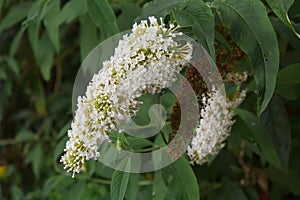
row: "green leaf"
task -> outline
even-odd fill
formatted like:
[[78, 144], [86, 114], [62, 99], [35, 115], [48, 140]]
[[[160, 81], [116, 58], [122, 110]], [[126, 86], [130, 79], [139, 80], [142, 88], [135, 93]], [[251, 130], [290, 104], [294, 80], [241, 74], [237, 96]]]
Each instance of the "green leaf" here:
[[43, 198], [46, 198], [51, 191], [52, 190], [57, 187], [59, 187], [60, 182], [66, 177], [62, 175], [55, 175], [57, 176], [52, 176], [46, 180], [43, 186]]
[[165, 196], [167, 191], [167, 187], [163, 179], [162, 172], [161, 170], [157, 170], [159, 171], [155, 171], [154, 175], [153, 190], [153, 200], [160, 200], [165, 199]]
[[68, 139], [69, 138], [65, 137], [61, 139], [55, 147], [53, 155], [53, 162], [57, 162], [57, 161], [59, 157], [63, 152], [66, 145], [66, 143]]
[[73, 185], [69, 191], [67, 196], [70, 197], [67, 199], [76, 200], [80, 200], [82, 199], [81, 196], [86, 187], [87, 183], [86, 180], [80, 180], [76, 183], [78, 184]]
[[66, 123], [65, 124], [59, 131], [56, 138], [59, 139], [63, 136], [65, 136], [67, 133], [68, 129], [70, 129], [72, 121], [69, 121]]
[[18, 186], [14, 184], [11, 189], [11, 195], [13, 200], [20, 200], [24, 197], [24, 193]]
[[15, 139], [18, 141], [22, 142], [25, 141], [34, 141], [36, 139], [35, 135], [32, 131], [28, 130], [22, 130], [19, 132], [18, 133]]
[[26, 29], [24, 27], [20, 28], [20, 29], [17, 34], [14, 38], [10, 46], [9, 53], [10, 57], [14, 57], [19, 47], [20, 42], [24, 33]]
[[116, 170], [115, 171], [113, 174], [111, 185], [111, 189], [110, 194], [111, 194], [111, 198], [115, 200], [123, 200], [124, 198], [128, 183], [130, 175], [130, 173], [120, 171]]
[[278, 96], [273, 96], [273, 97], [270, 103], [267, 108], [262, 115], [261, 120], [262, 124], [264, 127], [266, 131], [267, 135], [271, 140], [276, 149], [280, 159], [283, 166], [287, 167], [289, 162], [289, 158], [291, 146], [291, 127], [289, 122], [289, 118], [285, 108], [281, 100]]
[[294, 0], [267, 0], [267, 2], [273, 11], [284, 24], [291, 29], [298, 38], [300, 38], [300, 36], [295, 29], [292, 24], [289, 18], [288, 13], [289, 8], [291, 7], [294, 2]]
[[142, 19], [148, 17], [148, 16], [165, 17], [173, 8], [178, 7], [179, 7], [189, 0], [171, 0], [173, 1], [167, 0], [155, 0], [145, 4], [143, 8], [143, 13], [141, 17]]
[[38, 22], [44, 18], [44, 17], [47, 13], [57, 1], [58, 0], [38, 0], [33, 3], [27, 15], [27, 18], [28, 22]]
[[36, 57], [37, 57], [39, 45], [39, 30], [41, 23], [39, 22], [36, 23], [32, 22], [30, 23], [28, 23], [28, 38], [32, 48], [33, 52], [35, 56]]
[[116, 22], [116, 18], [114, 12], [112, 8], [107, 0], [89, 0], [88, 2], [87, 0], [88, 11], [91, 18], [96, 25], [102, 30], [103, 30], [106, 35], [107, 36], [111, 36], [118, 33], [119, 29]]
[[215, 25], [214, 20], [214, 16], [211, 10], [208, 6], [207, 4], [202, 1], [195, 0], [191, 0], [183, 4], [180, 9], [175, 8], [173, 12], [172, 12], [177, 23], [182, 27], [192, 27], [194, 32], [202, 46], [206, 49], [213, 58], [215, 58], [214, 39]]
[[71, 0], [73, 1], [69, 1], [65, 4], [60, 13], [60, 24], [65, 22], [68, 23], [69, 23], [77, 17], [78, 17], [86, 13], [87, 11], [87, 5], [86, 1], [78, 0]]
[[26, 164], [30, 163], [32, 164], [32, 168], [35, 176], [39, 178], [42, 161], [43, 155], [43, 149], [40, 143], [39, 143], [35, 145], [33, 149], [30, 153], [26, 158], [25, 162]]
[[176, 199], [195, 200], [199, 200], [200, 198], [199, 189], [195, 175], [188, 161], [183, 157], [180, 158], [173, 163], [167, 167], [163, 169], [162, 170], [163, 177], [168, 189], [168, 193], [165, 195], [169, 196], [168, 195], [176, 197]]
[[118, 15], [117, 22], [118, 26], [119, 26], [121, 31], [125, 31], [132, 28], [132, 23], [136, 17], [140, 15], [142, 11], [142, 10], [137, 4], [133, 3], [127, 3], [125, 2], [120, 4], [121, 13], [119, 17]]
[[297, 64], [293, 64], [286, 67], [281, 70], [280, 71], [278, 74], [278, 78], [277, 87], [281, 87], [283, 85], [289, 85], [300, 84], [300, 78], [299, 80], [300, 72], [300, 63], [295, 63]]
[[137, 196], [139, 192], [139, 183], [140, 175], [138, 174], [130, 174], [129, 183], [128, 181], [128, 186], [125, 198], [126, 199], [134, 200], [137, 199]]
[[278, 75], [278, 79], [277, 83], [276, 92], [282, 97], [288, 99], [293, 100], [297, 99], [300, 95], [299, 87], [300, 83], [299, 77], [300, 75], [300, 63], [297, 63], [286, 67], [279, 72]]
[[99, 43], [97, 33], [98, 35], [98, 31], [96, 25], [93, 23], [88, 15], [82, 15], [84, 16], [80, 17], [80, 27], [79, 40], [80, 46], [81, 60], [83, 61], [85, 58], [94, 47]]
[[276, 152], [276, 150], [271, 142], [267, 137], [265, 132], [258, 120], [256, 116], [250, 112], [242, 109], [235, 109], [235, 111], [242, 120], [247, 124], [251, 131], [253, 135], [252, 134], [253, 139], [257, 141], [259, 147], [264, 159], [266, 160], [276, 168], [280, 168], [281, 166], [280, 160]]
[[37, 63], [38, 64], [42, 75], [44, 79], [44, 80], [49, 81], [50, 79], [50, 75], [53, 62], [54, 52], [50, 41], [47, 35], [47, 34], [44, 33], [41, 39], [38, 44], [39, 46], [36, 57]]
[[0, 16], [2, 12], [2, 7], [4, 0], [0, 0]]
[[244, 200], [248, 200], [247, 196], [246, 196], [241, 187], [240, 184], [234, 182], [227, 178], [223, 178], [222, 183], [222, 189], [224, 190], [224, 194], [226, 194], [227, 199], [233, 199]]
[[[270, 19], [275, 30], [283, 39], [287, 41], [289, 45], [295, 49], [300, 49], [300, 41], [298, 37], [294, 34], [292, 30], [291, 30], [286, 26], [284, 24], [281, 20], [275, 17], [270, 17]], [[294, 28], [299, 32], [300, 32], [300, 26], [299, 22], [298, 24], [293, 23]]]
[[10, 68], [14, 73], [15, 75], [19, 75], [20, 71], [19, 65], [17, 61], [14, 57], [8, 57], [7, 59], [7, 63]]
[[277, 38], [269, 19], [264, 5], [260, 1], [246, 0], [241, 1], [239, 0], [216, 0], [213, 4], [225, 26], [229, 28], [232, 38], [243, 51], [249, 56], [252, 66], [254, 76], [256, 83], [258, 99], [257, 102], [257, 113], [259, 117], [267, 106], [273, 94], [275, 88], [276, 78], [279, 66], [279, 52]]
[[290, 191], [299, 196], [300, 196], [300, 180], [299, 176], [291, 174], [289, 174], [280, 170], [272, 169], [266, 169], [265, 172], [269, 179], [274, 183], [278, 185], [286, 190]]
[[0, 33], [16, 24], [26, 17], [29, 9], [32, 3], [33, 2], [20, 2], [19, 4], [15, 5], [3, 19], [0, 23]]
[[134, 149], [141, 149], [146, 147], [150, 147], [154, 145], [153, 144], [152, 142], [148, 140], [143, 138], [131, 137], [127, 136], [129, 137], [126, 137], [127, 140], [131, 148], [132, 147]]
[[37, 79], [32, 85], [32, 92], [30, 93], [31, 97], [31, 99], [33, 102], [35, 106], [35, 109], [38, 114], [43, 115], [46, 113], [46, 98], [44, 89], [42, 81], [39, 79]]
[[59, 16], [60, 10], [60, 1], [56, 1], [56, 2], [47, 13], [44, 18], [44, 23], [47, 29], [47, 32], [48, 36], [52, 43], [57, 53], [59, 53], [60, 49], [59, 32], [59, 26], [60, 14]]

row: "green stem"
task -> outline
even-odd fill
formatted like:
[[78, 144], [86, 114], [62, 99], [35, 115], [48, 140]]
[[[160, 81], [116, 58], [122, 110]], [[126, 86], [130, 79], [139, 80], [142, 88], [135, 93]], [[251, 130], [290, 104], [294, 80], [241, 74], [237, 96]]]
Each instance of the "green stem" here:
[[[111, 180], [110, 179], [96, 178], [80, 175], [77, 174], [75, 177], [75, 179], [91, 181], [92, 182], [100, 184], [109, 185], [111, 184]], [[152, 185], [153, 183], [153, 181], [149, 181], [148, 180], [144, 181], [139, 181], [139, 186], [145, 186]], [[55, 168], [58, 173], [65, 176], [69, 176], [65, 172], [61, 170], [61, 168], [56, 165], [56, 162], [55, 164]]]
[[12, 145], [17, 144], [22, 142], [23, 141], [18, 141], [14, 139], [3, 139], [5, 140], [0, 140], [0, 146]]
[[134, 150], [135, 149], [129, 150], [128, 151], [136, 153], [141, 153], [150, 152], [154, 150], [160, 149], [165, 146], [156, 146], [154, 147], [149, 148]]

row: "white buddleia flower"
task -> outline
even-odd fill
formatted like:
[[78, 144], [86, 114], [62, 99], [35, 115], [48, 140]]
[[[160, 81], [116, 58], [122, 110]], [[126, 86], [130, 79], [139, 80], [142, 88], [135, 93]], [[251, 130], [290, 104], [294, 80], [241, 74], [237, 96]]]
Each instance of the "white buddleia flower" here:
[[190, 159], [191, 164], [199, 164], [201, 165], [208, 161], [210, 156], [214, 156], [218, 154], [220, 150], [224, 147], [224, 143], [226, 139], [229, 135], [231, 128], [235, 121], [233, 120], [234, 114], [234, 108], [238, 107], [242, 102], [246, 95], [246, 91], [238, 92], [232, 100], [228, 100], [219, 90], [213, 89], [212, 93], [209, 94], [208, 97], [203, 97], [202, 101], [204, 106], [201, 110], [201, 117], [199, 126], [196, 130], [196, 134], [193, 138], [190, 145], [187, 150], [188, 155]]
[[175, 31], [178, 28], [171, 24], [168, 29], [161, 19], [159, 24], [155, 17], [149, 17], [150, 23], [144, 19], [140, 24], [134, 24], [131, 34], [125, 35], [116, 48], [113, 56], [107, 61], [103, 62], [103, 68], [96, 74], [93, 77], [87, 88], [85, 96], [78, 98], [77, 108], [71, 128], [68, 132], [69, 139], [66, 145], [65, 152], [61, 160], [68, 172], [72, 172], [73, 176], [81, 171], [85, 168], [85, 161], [91, 159], [97, 159], [100, 155], [98, 148], [104, 142], [110, 142], [108, 134], [114, 131], [118, 130], [118, 121], [123, 120], [130, 120], [136, 113], [141, 103], [137, 98], [146, 93], [155, 94], [168, 87], [176, 80], [176, 75], [179, 73], [183, 66], [190, 62], [192, 53], [192, 45], [188, 42], [183, 45], [175, 41], [175, 37], [183, 34]]

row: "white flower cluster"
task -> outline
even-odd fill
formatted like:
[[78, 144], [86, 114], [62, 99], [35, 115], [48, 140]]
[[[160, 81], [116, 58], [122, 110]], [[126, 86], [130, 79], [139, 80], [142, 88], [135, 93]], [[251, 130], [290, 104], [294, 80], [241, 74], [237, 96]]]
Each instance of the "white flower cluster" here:
[[232, 119], [235, 114], [233, 109], [237, 107], [241, 104], [244, 99], [246, 95], [246, 91], [238, 92], [232, 100], [228, 100], [219, 90], [214, 89], [212, 93], [207, 98], [203, 97], [202, 101], [204, 105], [201, 111], [201, 117], [199, 126], [196, 130], [196, 134], [193, 138], [191, 143], [187, 150], [190, 158], [191, 165], [195, 163], [201, 165], [208, 161], [210, 156], [215, 156], [225, 146], [224, 142], [228, 136], [235, 121]]
[[122, 40], [120, 40], [113, 56], [107, 61], [103, 62], [103, 68], [96, 74], [93, 77], [87, 88], [86, 95], [78, 98], [78, 102], [77, 109], [74, 120], [68, 133], [69, 139], [66, 145], [65, 152], [61, 159], [68, 172], [72, 172], [73, 176], [85, 168], [85, 161], [91, 159], [96, 159], [101, 155], [98, 151], [99, 145], [104, 142], [110, 142], [108, 134], [119, 129], [118, 124], [120, 120], [129, 120], [137, 111], [140, 104], [138, 97], [146, 93], [154, 94], [159, 92], [164, 88], [169, 87], [175, 80], [182, 67], [190, 61], [192, 53], [192, 47], [191, 43], [181, 44], [175, 41], [175, 37], [183, 34], [179, 32], [175, 32], [176, 28], [172, 23], [168, 29], [163, 22], [159, 24], [155, 17], [149, 17], [150, 24], [145, 20], [138, 25], [133, 26], [132, 33], [128, 35], [124, 35]]

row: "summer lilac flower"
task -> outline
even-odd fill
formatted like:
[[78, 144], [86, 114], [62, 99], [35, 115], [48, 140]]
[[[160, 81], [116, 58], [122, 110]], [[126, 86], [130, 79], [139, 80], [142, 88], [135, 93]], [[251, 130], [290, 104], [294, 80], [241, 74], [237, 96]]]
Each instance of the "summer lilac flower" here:
[[69, 139], [66, 144], [65, 153], [62, 157], [61, 160], [68, 172], [72, 172], [73, 176], [84, 169], [86, 160], [93, 159], [97, 160], [101, 153], [98, 151], [99, 145], [105, 142], [111, 142], [108, 136], [109, 133], [119, 130], [118, 122], [122, 120], [128, 121], [134, 116], [142, 102], [137, 98], [146, 93], [155, 94], [168, 87], [176, 81], [176, 76], [184, 66], [190, 61], [192, 52], [192, 45], [188, 43], [183, 45], [176, 42], [174, 38], [183, 34], [179, 32], [174, 31], [178, 28], [171, 24], [169, 29], [160, 19], [160, 25], [155, 17], [149, 17], [150, 24], [145, 20], [138, 24], [134, 24], [131, 34], [124, 35], [122, 40], [120, 40], [113, 56], [107, 61], [103, 62], [103, 68], [96, 74], [93, 77], [87, 88], [85, 96], [78, 98], [77, 108], [74, 119], [68, 132]]
[[211, 94], [208, 94], [208, 97], [203, 97], [202, 100], [204, 106], [201, 110], [201, 114], [200, 125], [196, 130], [196, 134], [193, 138], [191, 143], [187, 150], [188, 155], [190, 159], [191, 164], [203, 164], [208, 161], [210, 156], [214, 156], [218, 154], [221, 149], [225, 146], [224, 142], [229, 135], [231, 128], [234, 123], [233, 117], [235, 114], [233, 109], [237, 107], [241, 104], [244, 99], [246, 95], [246, 91], [238, 92], [232, 100], [228, 100], [219, 90], [214, 89]]

